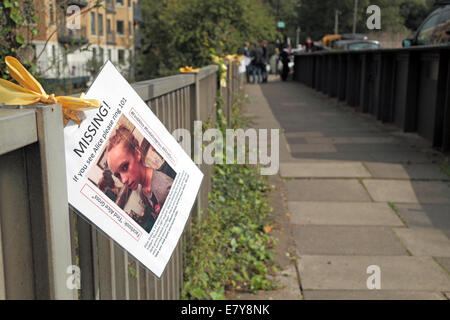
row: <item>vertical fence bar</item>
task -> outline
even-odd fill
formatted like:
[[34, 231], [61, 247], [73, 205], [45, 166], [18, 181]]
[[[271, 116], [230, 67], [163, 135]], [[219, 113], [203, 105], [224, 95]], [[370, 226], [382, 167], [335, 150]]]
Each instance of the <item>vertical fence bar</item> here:
[[441, 151], [446, 152], [450, 151], [450, 63], [448, 64], [447, 75], [445, 93], [444, 109], [443, 122], [443, 134]]
[[360, 85], [359, 106], [359, 110], [364, 113], [368, 112], [369, 106], [369, 88], [370, 74], [368, 66], [368, 60], [369, 54], [364, 53], [360, 57], [361, 68]]
[[125, 300], [127, 298], [126, 291], [126, 280], [125, 278], [127, 267], [125, 264], [126, 259], [125, 255], [125, 251], [115, 243], [113, 243], [114, 258], [113, 262], [115, 269], [115, 275], [114, 279], [116, 286], [116, 295], [115, 299], [121, 300]]
[[[48, 265], [46, 237], [42, 239], [41, 248], [33, 248], [32, 226], [27, 189], [27, 175], [24, 169], [26, 165], [25, 150], [21, 148], [0, 156], [0, 191], [0, 217], [2, 262], [1, 272], [4, 278], [2, 294], [7, 299], [50, 299], [50, 280], [47, 275]], [[29, 153], [33, 152], [39, 160], [39, 149], [37, 143], [27, 147]], [[36, 253], [34, 249], [41, 249], [43, 257], [39, 264], [33, 262]], [[34, 274], [35, 273], [43, 277], [43, 281], [39, 284], [35, 284]], [[42, 230], [39, 234], [46, 235], [45, 229], [40, 224]], [[35, 175], [40, 176], [38, 169]], [[37, 183], [37, 189], [41, 183]], [[40, 216], [45, 215], [41, 211]]]
[[77, 225], [76, 225], [78, 236], [78, 249], [79, 265], [81, 272], [81, 293], [80, 298], [84, 300], [91, 300], [95, 298], [95, 282], [94, 271], [95, 257], [93, 251], [92, 227], [86, 220], [79, 216], [77, 218]]
[[436, 99], [435, 103], [436, 105], [435, 118], [434, 125], [433, 146], [437, 148], [441, 148], [443, 144], [443, 135], [445, 124], [444, 125], [445, 113], [445, 106], [447, 91], [446, 93], [447, 87], [448, 72], [450, 56], [448, 50], [441, 50], [439, 52], [437, 84], [436, 85]]
[[97, 235], [98, 258], [99, 280], [99, 299], [106, 300], [112, 300], [116, 298], [115, 287], [115, 279], [114, 258], [113, 241], [100, 231], [96, 231]]
[[5, 272], [3, 260], [3, 250], [2, 231], [2, 225], [0, 222], [0, 300], [4, 300], [6, 299], [6, 295], [5, 276]]

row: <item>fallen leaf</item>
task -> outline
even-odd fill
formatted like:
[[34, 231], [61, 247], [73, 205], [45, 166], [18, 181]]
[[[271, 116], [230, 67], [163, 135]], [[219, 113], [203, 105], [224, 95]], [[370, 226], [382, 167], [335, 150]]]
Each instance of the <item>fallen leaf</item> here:
[[274, 227], [270, 225], [266, 225], [264, 228], [265, 233], [269, 233], [273, 228]]

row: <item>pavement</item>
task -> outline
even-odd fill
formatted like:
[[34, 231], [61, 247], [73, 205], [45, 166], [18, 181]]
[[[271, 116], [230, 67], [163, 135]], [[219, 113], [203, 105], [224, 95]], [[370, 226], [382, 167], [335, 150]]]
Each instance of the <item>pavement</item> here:
[[274, 278], [280, 287], [274, 291], [238, 295], [244, 299], [450, 299], [450, 177], [440, 169], [445, 156], [431, 148], [430, 143], [415, 134], [402, 132], [394, 126], [377, 121], [373, 116], [357, 112], [345, 105], [297, 82], [282, 82], [273, 76], [267, 84], [247, 85], [246, 90], [250, 101], [244, 112], [252, 117], [254, 128], [280, 128], [280, 169], [278, 175], [268, 178], [277, 188], [273, 197], [280, 222], [273, 233], [282, 240], [276, 256], [281, 270]]

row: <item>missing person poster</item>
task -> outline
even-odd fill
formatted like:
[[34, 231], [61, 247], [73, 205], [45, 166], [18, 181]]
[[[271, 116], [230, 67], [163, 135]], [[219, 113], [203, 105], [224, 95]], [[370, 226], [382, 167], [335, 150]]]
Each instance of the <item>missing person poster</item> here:
[[161, 276], [183, 231], [200, 186], [203, 174], [146, 104], [108, 60], [84, 97], [98, 100], [101, 104], [99, 109], [90, 110], [84, 113], [85, 118], [79, 127], [76, 123], [69, 122], [64, 131], [69, 203], [78, 211], [130, 253], [158, 277]]

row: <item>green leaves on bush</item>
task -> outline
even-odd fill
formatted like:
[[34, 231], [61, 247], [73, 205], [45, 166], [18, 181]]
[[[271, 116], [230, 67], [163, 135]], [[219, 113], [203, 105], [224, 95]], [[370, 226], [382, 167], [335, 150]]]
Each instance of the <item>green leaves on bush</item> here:
[[[272, 270], [274, 239], [265, 232], [264, 227], [267, 223], [268, 216], [271, 211], [267, 198], [267, 194], [271, 189], [265, 179], [259, 173], [255, 166], [233, 164], [235, 165], [217, 165], [213, 167], [212, 184], [212, 190], [209, 195], [209, 203], [208, 212], [200, 218], [193, 221], [190, 241], [185, 248], [186, 260], [183, 294], [183, 299], [225, 299], [225, 290], [239, 289], [250, 291], [267, 290], [273, 287], [267, 276]], [[222, 113], [218, 112], [216, 127], [221, 129], [224, 122]], [[238, 115], [236, 103], [232, 126], [239, 121], [244, 122]]]

